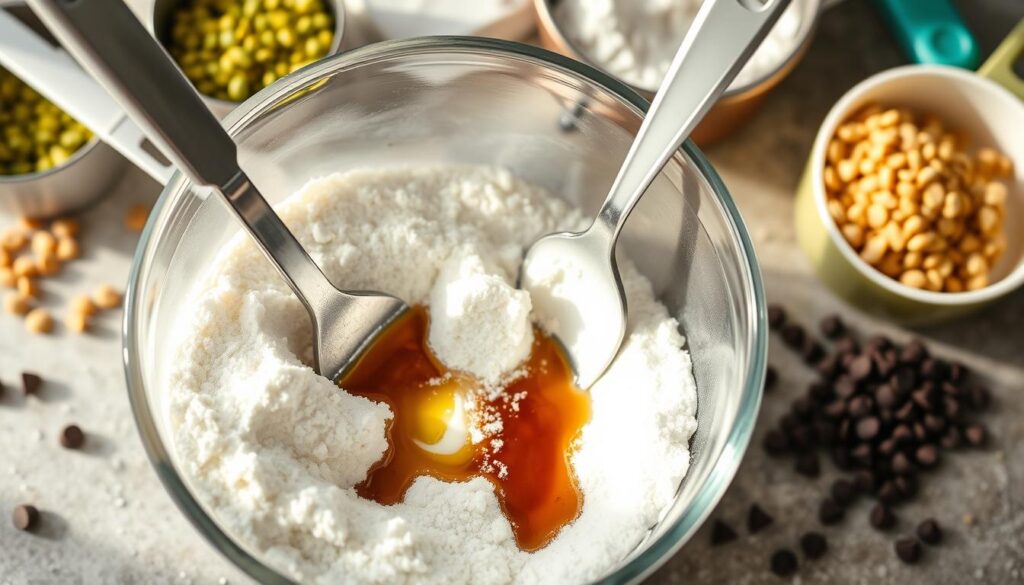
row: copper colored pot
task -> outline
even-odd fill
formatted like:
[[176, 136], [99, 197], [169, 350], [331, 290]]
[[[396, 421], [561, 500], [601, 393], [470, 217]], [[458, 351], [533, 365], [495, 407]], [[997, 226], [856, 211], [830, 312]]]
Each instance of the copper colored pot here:
[[[791, 0], [801, 6], [802, 12], [798, 43], [792, 54], [779, 66], [759, 79], [745, 85], [728, 89], [693, 132], [691, 138], [701, 146], [707, 146], [732, 134], [752, 117], [770, 90], [780, 83], [796, 65], [806, 52], [822, 6], [822, 0]], [[558, 27], [553, 14], [553, 7], [559, 0], [533, 0], [538, 24], [538, 36], [543, 47], [600, 68], [599, 64], [593, 63], [574, 47]], [[653, 98], [655, 89], [639, 87], [627, 84], [648, 100]]]

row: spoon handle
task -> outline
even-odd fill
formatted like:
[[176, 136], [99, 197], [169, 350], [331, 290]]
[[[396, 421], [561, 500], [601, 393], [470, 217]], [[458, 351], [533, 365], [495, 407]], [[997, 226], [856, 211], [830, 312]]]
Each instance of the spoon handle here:
[[595, 222], [588, 231], [606, 238], [610, 253], [629, 213], [671, 156], [678, 150], [694, 128], [739, 72], [791, 0], [769, 0], [764, 7], [756, 0], [709, 0], [704, 2], [687, 32], [655, 97]]
[[115, 98], [150, 139], [197, 185], [211, 188], [225, 200], [310, 311], [318, 297], [331, 294], [333, 287], [238, 165], [236, 145], [168, 55], [149, 34], [122, 0], [28, 0], [29, 5], [63, 45]]

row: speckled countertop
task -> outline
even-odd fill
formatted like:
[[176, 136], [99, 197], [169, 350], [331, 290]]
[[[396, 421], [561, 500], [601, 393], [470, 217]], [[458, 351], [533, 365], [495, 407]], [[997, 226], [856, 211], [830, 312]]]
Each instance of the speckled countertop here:
[[[939, 354], [955, 357], [986, 377], [993, 390], [996, 406], [983, 417], [995, 438], [986, 450], [960, 453], [946, 459], [914, 503], [901, 508], [902, 517], [914, 520], [933, 515], [948, 528], [946, 543], [913, 569], [899, 564], [892, 552], [892, 537], [878, 534], [867, 525], [867, 502], [858, 503], [841, 527], [826, 529], [831, 551], [823, 560], [803, 564], [793, 583], [1024, 583], [1024, 315], [1024, 289], [979, 314], [959, 322], [909, 332], [851, 312], [817, 282], [797, 246], [791, 225], [794, 189], [816, 129], [832, 103], [861, 78], [904, 61], [866, 2], [850, 0], [825, 13], [809, 55], [770, 97], [756, 119], [741, 132], [708, 152], [738, 201], [755, 240], [770, 299], [788, 305], [797, 319], [810, 326], [828, 312], [843, 311], [860, 330], [884, 332], [899, 340], [915, 334], [931, 340]], [[119, 311], [101, 317], [93, 336], [74, 336], [60, 329], [50, 337], [29, 336], [17, 319], [0, 314], [0, 379], [8, 389], [0, 400], [0, 585], [248, 583], [247, 579], [209, 547], [173, 506], [145, 457], [128, 409], [119, 351]], [[771, 361], [781, 374], [777, 389], [765, 399], [754, 441], [734, 482], [712, 517], [725, 519], [742, 532], [739, 541], [712, 549], [707, 527], [650, 579], [653, 583], [780, 583], [767, 569], [769, 554], [779, 546], [793, 547], [802, 532], [818, 525], [815, 516], [821, 488], [830, 480], [830, 468], [817, 480], [807, 480], [764, 456], [759, 445], [762, 435], [810, 380], [810, 375], [781, 344], [772, 344]], [[83, 258], [45, 285], [45, 303], [59, 309], [73, 295], [104, 281], [124, 283], [136, 236], [120, 227], [123, 211], [136, 202], [151, 202], [160, 189], [141, 174], [130, 170], [112, 195], [84, 216]], [[964, 0], [959, 3], [987, 54], [1024, 14], [1021, 0]], [[32, 535], [17, 532], [6, 517], [14, 504], [32, 502], [44, 512], [41, 531]], [[82, 452], [64, 451], [56, 441], [61, 426], [76, 421], [90, 434], [89, 446]], [[777, 518], [774, 525], [753, 537], [742, 536], [747, 509], [755, 501]], [[16, 390], [22, 370], [43, 372], [48, 382], [38, 399], [23, 400]], [[963, 524], [964, 514], [974, 515], [974, 525]], [[912, 523], [906, 519], [896, 532], [907, 531]], [[0, 217], [0, 227], [14, 220]]]

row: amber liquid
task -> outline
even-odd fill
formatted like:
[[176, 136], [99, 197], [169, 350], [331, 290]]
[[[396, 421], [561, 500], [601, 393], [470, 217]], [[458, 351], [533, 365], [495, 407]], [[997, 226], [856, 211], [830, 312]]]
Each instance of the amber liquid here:
[[[432, 354], [427, 344], [428, 316], [424, 309], [418, 308], [388, 329], [340, 383], [348, 392], [388, 404], [395, 415], [388, 429], [390, 447], [385, 457], [371, 469], [366, 480], [355, 488], [360, 496], [386, 505], [400, 502], [415, 478], [426, 475], [446, 481], [464, 481], [481, 475], [493, 483], [503, 511], [510, 522], [519, 548], [530, 552], [545, 546], [561, 528], [578, 517], [583, 501], [569, 460], [582, 427], [590, 418], [590, 397], [573, 386], [571, 369], [556, 343], [536, 330], [532, 351], [525, 366], [527, 374], [509, 383], [500, 397], [490, 400], [482, 396], [476, 399], [501, 416], [502, 430], [478, 444], [468, 443], [456, 453], [436, 454], [421, 446], [439, 441], [448, 429], [444, 419], [457, 410], [456, 397], [476, 386], [472, 380], [447, 370]], [[500, 439], [502, 446], [495, 452], [491, 439]], [[522, 397], [517, 401], [507, 399], [512, 396]]]

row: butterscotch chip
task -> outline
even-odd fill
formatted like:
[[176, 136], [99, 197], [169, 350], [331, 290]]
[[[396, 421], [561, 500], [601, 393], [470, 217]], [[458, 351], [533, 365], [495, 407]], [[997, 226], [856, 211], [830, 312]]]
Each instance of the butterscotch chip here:
[[35, 298], [39, 296], [39, 290], [38, 285], [35, 280], [27, 276], [17, 277], [16, 288], [19, 293], [25, 296]]
[[13, 257], [10, 252], [3, 248], [0, 248], [0, 267], [10, 267], [13, 262]]
[[78, 258], [80, 254], [79, 246], [76, 240], [69, 236], [63, 236], [58, 239], [56, 250], [56, 258], [65, 262]]
[[149, 212], [149, 207], [142, 205], [134, 205], [125, 212], [124, 221], [124, 225], [129, 229], [137, 232], [142, 230], [148, 218]]
[[18, 292], [12, 291], [6, 294], [4, 298], [4, 310], [8, 313], [14, 315], [25, 315], [31, 308], [30, 298], [23, 295]]
[[93, 294], [93, 300], [96, 306], [102, 309], [112, 309], [118, 307], [121, 302], [121, 294], [112, 286], [104, 284], [98, 287]]
[[50, 228], [52, 233], [58, 238], [68, 238], [75, 237], [79, 231], [79, 224], [77, 220], [70, 218], [62, 218], [53, 221]]
[[12, 265], [12, 269], [16, 277], [32, 277], [38, 275], [38, 270], [33, 258], [26, 256], [22, 256], [15, 259]]
[[97, 311], [97, 307], [89, 296], [85, 295], [78, 295], [72, 299], [69, 305], [71, 312], [89, 316], [94, 315]]
[[10, 228], [0, 235], [0, 246], [11, 253], [18, 252], [26, 246], [28, 242], [28, 238], [21, 228]]
[[19, 221], [19, 225], [26, 230], [34, 230], [41, 229], [44, 225], [44, 221], [34, 218], [22, 217]]
[[39, 231], [34, 233], [31, 240], [31, 250], [38, 256], [55, 252], [57, 245], [57, 239], [50, 232], [44, 231]]
[[52, 318], [47, 310], [41, 308], [37, 308], [30, 311], [25, 318], [25, 323], [26, 329], [30, 332], [40, 334], [47, 333], [52, 330], [53, 322]]
[[0, 267], [0, 286], [9, 288], [13, 288], [16, 286], [17, 278], [11, 268], [7, 267]]
[[72, 311], [65, 317], [65, 323], [69, 330], [78, 333], [83, 333], [88, 329], [90, 318], [87, 314]]

